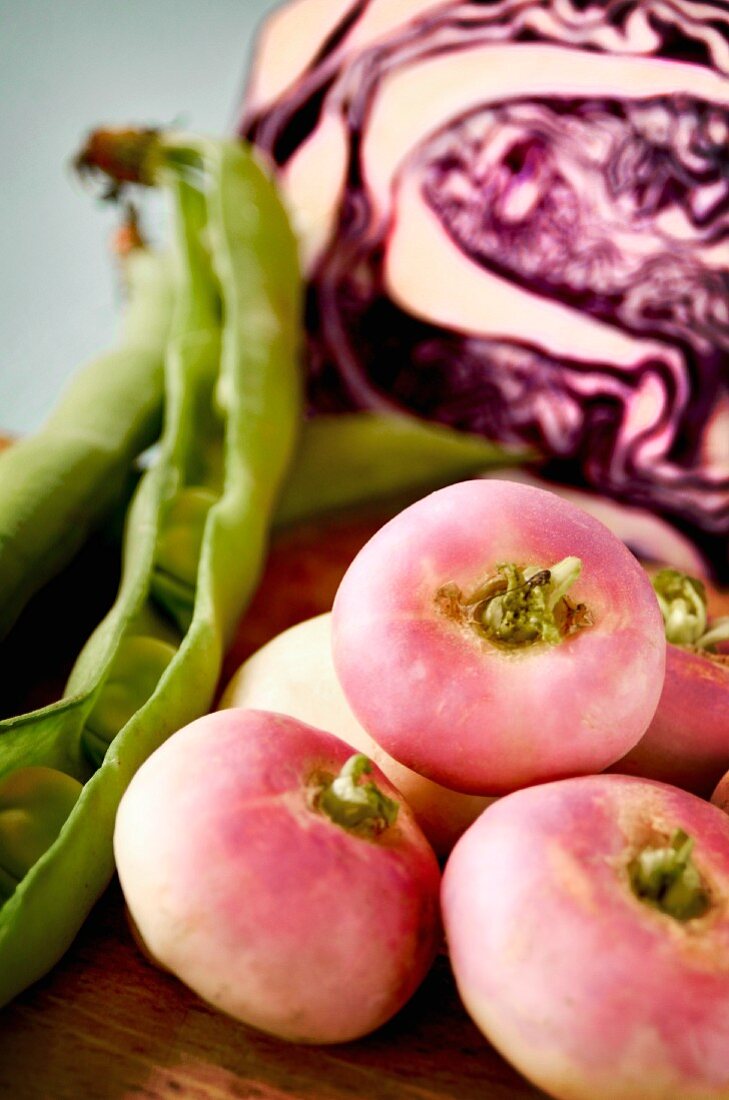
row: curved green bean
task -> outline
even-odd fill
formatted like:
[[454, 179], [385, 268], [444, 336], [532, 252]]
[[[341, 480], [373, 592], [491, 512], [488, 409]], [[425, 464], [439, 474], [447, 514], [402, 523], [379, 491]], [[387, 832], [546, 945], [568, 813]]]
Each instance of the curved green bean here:
[[137, 248], [125, 260], [130, 300], [118, 345], [82, 369], [73, 379], [41, 430], [0, 453], [0, 639], [7, 633], [30, 597], [68, 562], [122, 494], [132, 461], [158, 437], [162, 409], [164, 352], [171, 313], [171, 277], [167, 258]]
[[[206, 710], [212, 702], [224, 652], [242, 610], [256, 584], [275, 501], [293, 449], [300, 412], [297, 358], [300, 293], [295, 241], [275, 190], [246, 148], [206, 143], [203, 157], [196, 147], [187, 151], [204, 175], [204, 194], [185, 180], [172, 161], [164, 163], [164, 179], [176, 197], [178, 274], [172, 328], [166, 356], [166, 412], [164, 433], [157, 460], [142, 480], [132, 504], [125, 531], [122, 580], [115, 606], [88, 641], [69, 680], [66, 698], [51, 708], [0, 723], [0, 776], [32, 764], [47, 764], [87, 781], [56, 840], [24, 876], [0, 910], [0, 1005], [44, 972], [62, 955], [113, 871], [111, 842], [116, 806], [138, 765], [172, 732]], [[162, 575], [172, 576], [185, 590], [187, 616], [177, 615], [157, 582]]]

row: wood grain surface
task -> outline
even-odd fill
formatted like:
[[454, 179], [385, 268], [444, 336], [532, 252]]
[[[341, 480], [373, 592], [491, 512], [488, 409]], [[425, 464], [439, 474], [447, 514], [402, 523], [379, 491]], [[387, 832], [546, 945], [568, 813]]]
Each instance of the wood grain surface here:
[[[0, 1097], [16, 1100], [116, 1100], [120, 1098], [215, 1100], [519, 1100], [544, 1096], [521, 1078], [491, 1049], [461, 1007], [446, 957], [441, 956], [418, 993], [397, 1017], [376, 1033], [356, 1043], [324, 1048], [293, 1046], [254, 1031], [210, 1009], [173, 977], [160, 971], [142, 956], [126, 923], [122, 895], [115, 881], [97, 906], [69, 952], [54, 971], [0, 1012]], [[301, 527], [276, 538], [259, 591], [241, 625], [226, 663], [226, 676], [251, 652], [288, 625], [328, 609], [346, 564], [388, 514], [380, 508]]]
[[115, 883], [103, 898], [71, 950], [54, 972], [0, 1013], [0, 1096], [25, 1100], [109, 1100], [132, 1097], [225, 1100], [232, 1097], [260, 1100], [507, 1100], [541, 1097], [493, 1052], [461, 1008], [445, 958], [439, 958], [427, 980], [405, 1009], [385, 1027], [359, 1042], [332, 1047], [297, 1047], [258, 1033], [210, 1009], [173, 978], [157, 970], [141, 956], [125, 923], [121, 894]]

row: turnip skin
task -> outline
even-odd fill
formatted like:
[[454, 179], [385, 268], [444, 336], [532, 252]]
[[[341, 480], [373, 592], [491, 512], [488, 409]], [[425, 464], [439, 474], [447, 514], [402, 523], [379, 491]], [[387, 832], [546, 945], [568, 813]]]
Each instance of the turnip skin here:
[[720, 780], [712, 794], [711, 798], [711, 802], [724, 812], [729, 814], [729, 770]]
[[[518, 792], [495, 803], [459, 840], [446, 866], [442, 890], [443, 915], [453, 968], [464, 1004], [487, 1038], [530, 1080], [559, 1100], [721, 1100], [729, 1098], [729, 820], [706, 801], [664, 784], [614, 774], [565, 780]], [[704, 916], [683, 922], [656, 910], [632, 894], [626, 865], [635, 853], [659, 834], [668, 836], [679, 827], [695, 839], [694, 860], [710, 891], [711, 907]]]
[[232, 677], [221, 698], [220, 708], [243, 707], [280, 712], [332, 733], [371, 759], [405, 798], [427, 838], [439, 855], [446, 855], [463, 832], [493, 800], [487, 797], [463, 794], [434, 783], [396, 761], [378, 745], [355, 718], [336, 677], [331, 655], [331, 614], [327, 613], [300, 623], [279, 635], [249, 658]]
[[665, 681], [657, 710], [645, 734], [634, 748], [610, 769], [619, 773], [652, 778], [673, 784], [708, 799], [712, 791], [729, 767], [729, 665], [716, 662], [708, 656], [668, 644]]
[[[705, 616], [696, 616], [684, 644], [668, 643], [665, 682], [656, 712], [645, 734], [634, 748], [609, 770], [668, 782], [708, 799], [729, 766], [729, 644], [720, 641], [708, 649], [700, 644], [704, 631], [715, 632], [729, 614], [728, 595], [714, 587], [703, 577], [699, 582], [683, 574], [685, 582], [700, 588], [700, 601], [705, 607]], [[658, 571], [656, 581], [660, 584]]]
[[[661, 614], [648, 578], [627, 549], [596, 520], [557, 496], [530, 486], [484, 480], [460, 483], [429, 495], [386, 524], [354, 559], [337, 592], [333, 610], [333, 652], [336, 672], [356, 717], [381, 746], [399, 761], [447, 787], [475, 794], [499, 794], [534, 782], [603, 770], [634, 746], [653, 717], [663, 683], [666, 645]], [[503, 561], [549, 567], [571, 555], [582, 559], [583, 570], [570, 596], [587, 604], [594, 624], [553, 646], [542, 644], [507, 653], [437, 612], [435, 594], [446, 583], [471, 591]]]
[[407, 1001], [428, 970], [437, 949], [439, 868], [434, 854], [405, 805], [378, 771], [373, 775], [380, 790], [401, 803], [396, 823], [372, 840], [351, 833], [310, 807], [307, 784], [319, 773], [337, 774], [352, 751], [332, 736], [284, 716], [258, 711], [229, 710], [201, 718], [172, 737], [139, 770], [120, 805], [115, 836], [117, 866], [130, 913], [151, 955], [214, 1006], [255, 1027], [291, 1041], [331, 1044], [355, 1039], [384, 1023]]

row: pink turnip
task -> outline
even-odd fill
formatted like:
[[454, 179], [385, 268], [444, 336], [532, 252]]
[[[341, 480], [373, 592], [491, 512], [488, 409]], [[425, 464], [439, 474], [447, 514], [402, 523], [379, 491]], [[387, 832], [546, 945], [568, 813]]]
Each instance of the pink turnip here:
[[668, 785], [630, 777], [604, 775], [564, 780], [513, 793], [490, 807], [457, 843], [445, 869], [442, 893], [443, 916], [454, 973], [466, 1007], [487, 1038], [530, 1080], [560, 1100], [727, 1100], [729, 1088], [729, 818], [707, 802]]
[[644, 732], [656, 708], [663, 681], [666, 645], [661, 614], [648, 577], [622, 543], [595, 519], [550, 492], [510, 482], [480, 480], [460, 483], [434, 493], [397, 515], [368, 542], [347, 571], [334, 601], [332, 639], [335, 668], [354, 714], [377, 742], [398, 761], [448, 787], [477, 794], [498, 794], [536, 781], [602, 770], [630, 749]]
[[717, 785], [712, 795], [711, 800], [715, 805], [729, 815], [729, 770], [722, 778]]
[[713, 618], [709, 615], [706, 589], [701, 581], [671, 569], [663, 569], [655, 576], [654, 584], [664, 619], [668, 643], [665, 682], [656, 712], [645, 734], [634, 748], [611, 768], [616, 772], [663, 780], [708, 798], [716, 784], [729, 768], [729, 653], [725, 650], [729, 636], [729, 616]]
[[283, 715], [251, 710], [228, 710], [201, 718], [172, 737], [138, 771], [120, 805], [115, 832], [115, 851], [119, 874], [132, 919], [148, 952], [213, 1005], [251, 1025], [291, 1041], [329, 1043], [352, 1040], [378, 1027], [405, 1003], [427, 972], [437, 948], [439, 868], [434, 854], [400, 796], [366, 759], [332, 736]]
[[336, 677], [331, 656], [331, 614], [324, 614], [295, 625], [277, 636], [251, 656], [232, 677], [221, 698], [220, 708], [243, 707], [280, 712], [332, 733], [372, 760], [405, 798], [427, 838], [440, 856], [448, 853], [458, 837], [491, 802], [489, 798], [452, 791], [406, 768], [383, 750], [363, 728], [352, 713]]

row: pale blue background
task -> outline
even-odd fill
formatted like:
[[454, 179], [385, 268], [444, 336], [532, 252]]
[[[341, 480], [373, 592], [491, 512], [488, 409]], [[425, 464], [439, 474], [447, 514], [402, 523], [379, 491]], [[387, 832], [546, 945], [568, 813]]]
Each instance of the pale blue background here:
[[[78, 186], [67, 165], [87, 129], [101, 123], [178, 123], [218, 134], [231, 130], [257, 23], [276, 5], [273, 0], [0, 0], [0, 431], [25, 432], [39, 426], [72, 370], [111, 342], [118, 318], [118, 289], [105, 247], [115, 216]], [[162, 215], [153, 210], [152, 217], [158, 232]]]

